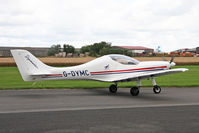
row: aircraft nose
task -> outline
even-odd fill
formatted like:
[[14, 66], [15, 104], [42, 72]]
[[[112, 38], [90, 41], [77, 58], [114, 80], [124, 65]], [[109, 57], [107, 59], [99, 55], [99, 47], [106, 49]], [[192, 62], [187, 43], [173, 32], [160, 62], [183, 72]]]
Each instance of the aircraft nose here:
[[170, 63], [170, 67], [172, 67], [176, 65], [176, 63], [172, 62]]

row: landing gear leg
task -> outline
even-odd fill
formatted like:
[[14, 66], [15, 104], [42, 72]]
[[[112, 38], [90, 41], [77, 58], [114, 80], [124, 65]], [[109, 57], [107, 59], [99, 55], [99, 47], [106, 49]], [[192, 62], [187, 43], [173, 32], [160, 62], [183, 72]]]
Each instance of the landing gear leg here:
[[153, 76], [152, 78], [153, 90], [153, 91], [155, 94], [159, 94], [161, 91], [161, 87], [157, 85], [155, 80]]
[[110, 85], [109, 90], [110, 93], [116, 93], [117, 91], [117, 83]]

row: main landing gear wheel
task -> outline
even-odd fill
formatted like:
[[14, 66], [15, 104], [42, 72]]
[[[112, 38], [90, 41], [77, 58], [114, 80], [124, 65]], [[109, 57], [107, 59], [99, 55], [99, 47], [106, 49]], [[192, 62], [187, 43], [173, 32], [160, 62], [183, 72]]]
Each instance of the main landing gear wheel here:
[[118, 92], [117, 91], [117, 85], [113, 84], [111, 86], [110, 84], [109, 91], [109, 92], [114, 93]]
[[156, 85], [153, 87], [153, 91], [155, 94], [159, 94], [161, 91], [161, 87], [157, 85]]
[[131, 95], [133, 96], [137, 96], [139, 93], [139, 88], [137, 87], [132, 87], [130, 90]]

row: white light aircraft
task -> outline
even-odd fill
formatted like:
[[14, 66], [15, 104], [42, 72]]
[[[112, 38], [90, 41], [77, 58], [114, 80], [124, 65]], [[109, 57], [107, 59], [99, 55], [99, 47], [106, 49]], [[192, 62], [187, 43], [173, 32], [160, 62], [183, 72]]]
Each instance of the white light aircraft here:
[[117, 92], [117, 85], [119, 82], [136, 81], [137, 83], [137, 87], [132, 87], [130, 90], [131, 95], [136, 96], [139, 94], [139, 90], [141, 86], [141, 80], [152, 78], [153, 90], [155, 94], [159, 94], [161, 91], [161, 87], [156, 84], [155, 77], [169, 74], [187, 71], [189, 69], [183, 68], [171, 69], [175, 64], [172, 57], [170, 61], [146, 61], [140, 62], [130, 57], [122, 55], [116, 54], [107, 55], [103, 56], [81, 65], [70, 67], [66, 67], [58, 68], [49, 66], [43, 63], [34, 56], [29, 52], [25, 50], [11, 50], [11, 51], [20, 73], [24, 81], [33, 81], [56, 80], [93, 80], [107, 82], [112, 82], [115, 84], [110, 85], [109, 90], [112, 94]]

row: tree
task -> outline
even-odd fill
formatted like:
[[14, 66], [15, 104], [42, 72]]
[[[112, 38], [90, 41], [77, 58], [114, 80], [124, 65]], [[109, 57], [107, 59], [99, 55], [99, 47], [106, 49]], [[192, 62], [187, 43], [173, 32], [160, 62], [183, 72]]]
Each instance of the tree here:
[[86, 52], [90, 52], [90, 49], [91, 45], [89, 45], [81, 47], [80, 52], [81, 53], [85, 54]]
[[91, 53], [95, 53], [97, 55], [93, 55], [95, 56], [98, 55], [96, 56], [100, 55], [100, 50], [104, 48], [110, 48], [111, 47], [111, 43], [108, 43], [103, 41], [99, 43], [94, 43], [93, 46], [92, 44], [90, 48], [91, 52]]
[[70, 53], [74, 53], [75, 52], [75, 48], [71, 45], [67, 44], [68, 45], [64, 44], [63, 47], [63, 52], [66, 52], [66, 54]]
[[111, 43], [108, 43], [103, 41], [99, 43], [95, 43], [91, 45], [83, 46], [80, 50], [81, 53], [89, 52], [89, 55], [92, 56], [100, 56], [110, 54], [121, 54], [129, 56], [132, 56], [132, 53], [125, 49], [111, 47]]
[[132, 56], [132, 53], [130, 52], [127, 51], [129, 50], [117, 48], [111, 47], [110, 48], [108, 47], [106, 48], [104, 48], [100, 50], [100, 55], [103, 56], [101, 55], [114, 54], [121, 54], [125, 55]]
[[100, 50], [104, 48], [110, 48], [111, 47], [111, 43], [108, 43], [103, 41], [99, 43], [95, 43], [91, 45], [83, 46], [80, 50], [81, 53], [89, 52], [89, 55], [92, 56], [100, 56]]
[[53, 56], [61, 51], [61, 45], [59, 44], [55, 45], [52, 45], [50, 49], [48, 50], [48, 54], [49, 56]]

